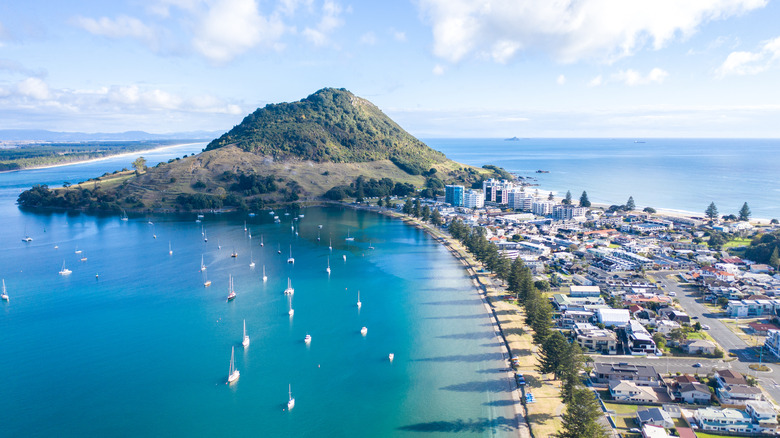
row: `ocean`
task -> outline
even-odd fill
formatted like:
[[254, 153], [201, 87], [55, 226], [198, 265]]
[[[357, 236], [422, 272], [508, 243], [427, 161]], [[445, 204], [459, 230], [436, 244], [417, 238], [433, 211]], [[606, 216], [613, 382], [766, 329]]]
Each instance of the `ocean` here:
[[[127, 222], [116, 216], [44, 211], [21, 211], [14, 203], [19, 190], [37, 182], [55, 185], [82, 180], [128, 166], [132, 156], [91, 163], [0, 174], [0, 275], [5, 281], [11, 302], [0, 304], [0, 397], [3, 415], [0, 436], [67, 437], [100, 436], [326, 436], [339, 437], [426, 436], [432, 433], [477, 436], [513, 436], [515, 418], [504, 354], [484, 307], [462, 267], [446, 250], [421, 231], [381, 215], [341, 208], [310, 208], [293, 212], [277, 211], [282, 224], [274, 224], [270, 214], [208, 214], [197, 224], [195, 215], [131, 215]], [[146, 156], [150, 165], [203, 148], [195, 145]], [[226, 385], [232, 347], [241, 376], [236, 384]], [[292, 279], [294, 317], [288, 317], [289, 300], [282, 292]], [[237, 299], [226, 303], [229, 276], [233, 276]], [[252, 343], [246, 350], [240, 345], [244, 320]], [[288, 384], [297, 402], [293, 411], [286, 411]], [[73, 274], [58, 275], [63, 263]], [[307, 333], [313, 337], [309, 347], [302, 340]], [[296, 263], [286, 263], [291, 248]], [[208, 268], [200, 273], [201, 256]], [[359, 290], [362, 308], [355, 306]], [[262, 282], [263, 265], [269, 280]], [[34, 241], [21, 242], [26, 234]]]
[[[528, 178], [543, 192], [553, 191], [557, 196], [564, 196], [568, 189], [576, 202], [584, 190], [592, 203], [623, 205], [632, 195], [638, 207], [686, 211], [703, 216], [709, 203], [714, 201], [721, 215], [736, 214], [746, 201], [754, 218], [780, 218], [780, 180], [776, 177], [780, 164], [780, 139], [521, 139], [517, 142], [498, 139], [425, 139], [426, 144], [458, 162], [476, 166], [493, 164]], [[535, 173], [539, 169], [550, 173]]]

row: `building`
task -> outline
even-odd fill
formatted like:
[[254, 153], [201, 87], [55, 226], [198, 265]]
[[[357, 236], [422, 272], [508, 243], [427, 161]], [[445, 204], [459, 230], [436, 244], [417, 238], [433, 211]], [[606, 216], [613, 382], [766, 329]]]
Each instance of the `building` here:
[[580, 286], [574, 285], [570, 287], [570, 296], [575, 297], [586, 297], [584, 296], [596, 297], [600, 296], [600, 290], [599, 286]]
[[685, 352], [689, 354], [693, 354], [714, 355], [716, 349], [716, 345], [712, 342], [707, 340], [689, 339], [690, 340], [683, 341], [680, 346]]
[[553, 208], [556, 204], [554, 201], [543, 201], [539, 200], [532, 203], [531, 210], [533, 214], [540, 216], [547, 216], [552, 214]]
[[709, 404], [711, 397], [709, 387], [697, 381], [691, 382], [682, 382], [678, 381], [669, 386], [669, 394], [674, 400], [692, 404]]
[[653, 408], [641, 409], [637, 409], [637, 423], [641, 425], [649, 425], [667, 428], [674, 428], [674, 421], [668, 413], [662, 409], [657, 407]]
[[767, 337], [764, 345], [768, 351], [776, 357], [780, 357], [780, 330], [773, 330], [771, 329], [767, 331]]
[[747, 381], [741, 373], [727, 369], [725, 370], [715, 370], [713, 376], [717, 380], [718, 386], [722, 386], [730, 384], [747, 385]]
[[464, 206], [464, 186], [458, 185], [445, 185], [445, 202], [455, 207], [459, 207]]
[[630, 314], [628, 309], [621, 309], [601, 308], [596, 310], [596, 316], [599, 323], [604, 324], [605, 327], [624, 327], [628, 325], [630, 320]]
[[576, 323], [574, 326], [574, 332], [576, 341], [583, 351], [597, 353], [613, 355], [617, 353], [616, 349], [617, 343], [617, 337], [614, 332], [605, 329], [601, 329], [589, 323]]
[[716, 394], [719, 401], [722, 405], [741, 406], [745, 406], [747, 401], [760, 401], [764, 399], [760, 388], [747, 385], [733, 384], [728, 384], [716, 389]]
[[477, 208], [483, 208], [485, 200], [483, 192], [475, 190], [465, 190], [463, 197], [463, 206], [470, 209]]
[[656, 345], [652, 337], [646, 329], [636, 320], [630, 320], [626, 329], [627, 347], [630, 352], [635, 355], [646, 354], [655, 354], [657, 351]]
[[559, 220], [567, 220], [584, 219], [588, 209], [584, 207], [573, 206], [569, 205], [554, 205], [552, 213], [554, 219]]
[[508, 204], [509, 199], [507, 193], [515, 187], [511, 182], [504, 180], [499, 181], [494, 179], [489, 179], [484, 181], [483, 182], [484, 199], [486, 203], [504, 204]]
[[751, 433], [753, 429], [752, 419], [746, 412], [734, 409], [718, 409], [710, 407], [697, 409], [693, 415], [700, 428], [705, 431], [732, 432]]
[[678, 438], [671, 435], [669, 435], [664, 427], [656, 426], [648, 424], [642, 426], [641, 433], [643, 438]]
[[602, 363], [596, 362], [594, 366], [593, 374], [591, 380], [596, 383], [608, 384], [611, 381], [617, 381], [624, 380], [632, 382], [640, 386], [660, 386], [661, 382], [661, 378], [653, 366], [645, 365], [637, 365], [625, 363]]
[[778, 426], [777, 413], [772, 403], [765, 401], [747, 401], [745, 412], [752, 418], [754, 432], [770, 434], [776, 434]]
[[594, 315], [594, 311], [588, 310], [564, 310], [558, 319], [558, 323], [559, 327], [568, 329], [573, 328], [575, 324], [584, 323], [589, 323], [592, 319]]
[[628, 381], [611, 381], [609, 384], [609, 391], [612, 399], [618, 401], [631, 402], [639, 404], [650, 403], [658, 403], [658, 396], [652, 387], [644, 386], [639, 386], [632, 382]]

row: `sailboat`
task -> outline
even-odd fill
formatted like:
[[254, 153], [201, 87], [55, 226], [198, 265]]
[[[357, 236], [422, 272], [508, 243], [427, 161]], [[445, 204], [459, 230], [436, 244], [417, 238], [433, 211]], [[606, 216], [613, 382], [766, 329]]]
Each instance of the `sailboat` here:
[[390, 353], [388, 356], [390, 362], [392, 362], [394, 359], [394, 353]]
[[278, 244], [278, 248], [277, 252], [278, 254], [282, 254], [280, 247], [280, 244]]
[[169, 240], [169, 255], [172, 255], [173, 253], [171, 246], [171, 242]]
[[354, 241], [355, 239], [355, 238], [350, 236], [350, 232], [348, 228], [348, 236], [344, 239], [347, 241]]
[[26, 227], [25, 228], [25, 237], [21, 240], [24, 242], [30, 243], [33, 239], [28, 235]]
[[367, 332], [367, 327], [363, 326], [365, 327], [362, 327], [360, 333], [361, 331], [361, 335], [366, 336]]
[[294, 293], [294, 289], [291, 285], [291, 280], [288, 276], [288, 285], [286, 289], [284, 290], [284, 294], [289, 295], [293, 294]]
[[261, 239], [260, 246], [263, 247], [264, 247], [263, 236], [261, 233]]
[[321, 239], [319, 230], [318, 229], [317, 241], [319, 242]]
[[373, 250], [374, 248], [371, 244], [370, 240], [369, 242], [368, 250], [369, 248], [369, 250]]
[[332, 250], [332, 238], [329, 238], [329, 247], [328, 247], [331, 252]]
[[360, 299], [360, 291], [358, 291], [358, 299], [356, 304], [359, 310], [362, 307], [362, 303]]
[[204, 242], [207, 242], [208, 240], [206, 231], [204, 229], [203, 234], [204, 238]]
[[255, 262], [253, 261], [253, 257], [251, 247], [250, 249], [250, 265], [249, 263], [250, 268], [254, 268], [255, 266]]
[[289, 301], [289, 308], [288, 315], [291, 317], [295, 316], [294, 315], [294, 310], [292, 307], [292, 296], [291, 294]]
[[234, 290], [233, 283], [232, 274], [229, 278], [229, 294], [227, 298], [227, 301], [231, 301], [236, 298], [236, 294]]
[[307, 333], [304, 339], [305, 344], [310, 344], [312, 339], [311, 335], [310, 335]]
[[212, 283], [212, 282], [205, 277], [205, 275], [204, 274], [204, 279], [205, 279], [204, 283], [204, 287], [210, 287]]
[[344, 255], [342, 256], [344, 261], [346, 262], [347, 257], [345, 256], [347, 255]]
[[290, 410], [294, 408], [295, 404], [295, 399], [292, 397], [291, 392], [291, 385], [288, 385], [288, 396], [287, 409]]
[[329, 263], [329, 256], [328, 258], [326, 271], [329, 275], [331, 273], [331, 269]]
[[82, 252], [82, 250], [79, 250], [77, 246], [76, 245], [75, 254], [81, 254]]
[[265, 282], [266, 282], [268, 278], [265, 271], [265, 265], [263, 265], [263, 272], [262, 281]]
[[240, 376], [240, 371], [235, 368], [234, 357], [234, 347], [232, 347], [231, 357], [230, 364], [228, 380], [228, 384], [234, 383], [238, 380]]
[[84, 255], [82, 255], [82, 257], [80, 259], [81, 262], [85, 262], [87, 261], [87, 257]]
[[234, 247], [232, 254], [231, 252], [231, 257], [236, 258], [237, 258], [238, 255]]
[[123, 208], [123, 214], [121, 218], [122, 221], [128, 221], [129, 219], [125, 210]]
[[246, 331], [246, 323], [244, 319], [243, 332], [243, 336], [242, 345], [246, 348], [248, 347], [250, 343], [250, 339]]
[[66, 268], [65, 265], [65, 261], [63, 261], [63, 265], [61, 271], [60, 269], [59, 274], [64, 276], [69, 275], [73, 272], [72, 271]]
[[202, 256], [200, 270], [202, 272], [206, 270], [207, 268], [205, 264], [204, 263], [204, 259], [202, 254]]
[[245, 220], [244, 223], [244, 232], [247, 232], [247, 225]]
[[3, 278], [2, 283], [2, 294], [0, 295], [0, 299], [2, 299], [3, 301], [10, 302], [9, 297], [7, 293], [5, 284]]
[[291, 248], [291, 244], [290, 246], [290, 256], [287, 261], [288, 263], [293, 264], [294, 264], [295, 260], [292, 256]]

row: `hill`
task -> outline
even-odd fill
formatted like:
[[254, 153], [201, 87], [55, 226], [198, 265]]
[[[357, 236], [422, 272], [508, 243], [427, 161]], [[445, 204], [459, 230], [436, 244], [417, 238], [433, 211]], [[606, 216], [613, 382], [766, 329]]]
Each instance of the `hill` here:
[[443, 194], [444, 184], [478, 185], [486, 178], [507, 176], [505, 170], [492, 166], [476, 168], [451, 161], [406, 132], [371, 103], [345, 90], [323, 89], [298, 102], [269, 105], [254, 112], [227, 133], [212, 141], [200, 154], [174, 159], [151, 168], [139, 166], [136, 171], [115, 172], [65, 188], [51, 190], [46, 187], [36, 187], [19, 195], [19, 204], [28, 207], [51, 207], [105, 211], [134, 210], [174, 211], [231, 208], [258, 210], [272, 204], [350, 197], [406, 196], [417, 193], [427, 197]]

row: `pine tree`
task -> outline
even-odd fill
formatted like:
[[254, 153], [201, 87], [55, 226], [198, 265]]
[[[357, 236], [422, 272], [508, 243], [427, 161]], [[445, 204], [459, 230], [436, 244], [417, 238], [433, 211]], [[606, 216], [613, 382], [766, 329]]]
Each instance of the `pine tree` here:
[[591, 203], [588, 198], [586, 191], [583, 191], [581, 196], [580, 199], [580, 204], [578, 204], [582, 207], [590, 207], [591, 205]]
[[768, 264], [778, 270], [780, 270], [780, 249], [776, 246], [773, 251], [769, 259], [769, 263]]
[[514, 293], [517, 299], [520, 299], [519, 295], [523, 273], [525, 266], [521, 258], [518, 256], [512, 263], [508, 280], [508, 290], [513, 293]]
[[560, 373], [562, 360], [569, 350], [569, 343], [563, 335], [559, 331], [555, 331], [542, 343], [539, 352], [539, 363], [537, 369], [540, 373], [547, 374], [553, 373], [557, 377]]
[[605, 438], [608, 436], [602, 425], [597, 422], [602, 414], [592, 391], [584, 386], [577, 386], [571, 390], [571, 401], [566, 404], [567, 408], [562, 418], [562, 430], [557, 434], [558, 438]]
[[747, 202], [745, 202], [739, 212], [739, 220], [742, 221], [748, 221], [751, 215], [751, 212], [749, 207], [748, 206]]
[[421, 215], [421, 203], [420, 198], [416, 198], [413, 205], [412, 214], [415, 217], [420, 217]]
[[413, 211], [413, 204], [411, 198], [407, 198], [406, 201], [403, 206], [402, 211], [404, 214], [411, 215]]
[[634, 200], [632, 196], [630, 196], [625, 206], [626, 210], [631, 211], [635, 210], [636, 206]]
[[552, 201], [554, 198], [553, 194], [551, 191], [548, 196], [548, 200]]
[[710, 202], [712, 203], [709, 205], [705, 211], [705, 215], [711, 220], [709, 221], [714, 221], [718, 216], [718, 210], [714, 202]]
[[567, 205], [571, 205], [572, 203], [572, 196], [570, 191], [567, 191], [567, 192], [564, 199], [562, 200], [562, 204]]
[[423, 221], [427, 222], [429, 219], [431, 214], [431, 210], [429, 206], [425, 205], [427, 206], [424, 206], [421, 213], [421, 217]]
[[431, 222], [434, 226], [438, 226], [442, 225], [442, 220], [441, 215], [438, 209], [433, 209], [430, 220]]

